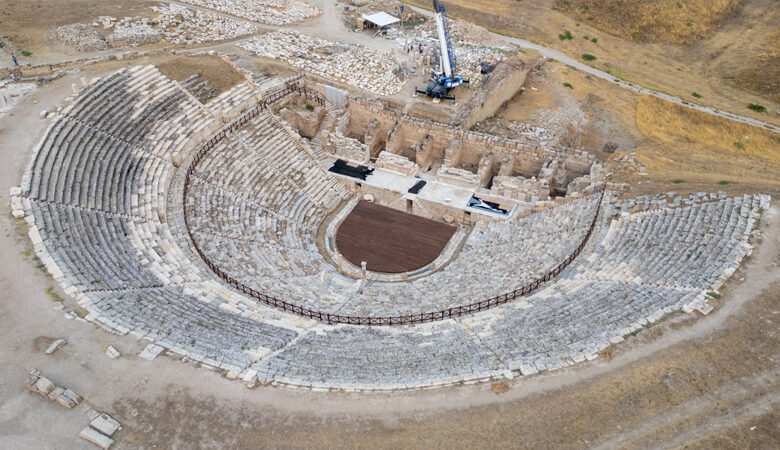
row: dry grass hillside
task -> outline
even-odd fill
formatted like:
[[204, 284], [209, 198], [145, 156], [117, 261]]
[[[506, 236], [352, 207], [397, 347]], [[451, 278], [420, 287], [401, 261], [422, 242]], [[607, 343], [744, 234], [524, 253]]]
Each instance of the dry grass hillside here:
[[171, 57], [155, 66], [165, 75], [173, 80], [184, 81], [193, 74], [197, 74], [211, 83], [212, 87], [222, 92], [226, 91], [245, 80], [243, 75], [234, 70], [231, 66], [217, 56], [203, 55], [204, 56], [186, 57]]
[[735, 15], [745, 0], [556, 0], [554, 8], [567, 14], [582, 22], [586, 22], [602, 31], [628, 39], [644, 42], [666, 42], [676, 44], [687, 44], [707, 37], [722, 26], [724, 22]]
[[637, 102], [636, 117], [637, 128], [650, 140], [637, 150], [637, 160], [646, 164], [651, 180], [676, 180], [681, 184], [685, 182], [714, 183], [735, 183], [753, 186], [758, 189], [776, 190], [780, 188], [780, 135], [764, 129], [715, 117], [650, 96], [644, 96]]
[[774, 33], [765, 39], [758, 49], [755, 55], [749, 58], [745, 67], [735, 71], [735, 75], [732, 80], [734, 84], [746, 90], [760, 94], [764, 94], [770, 97], [776, 102], [780, 103], [780, 28]]

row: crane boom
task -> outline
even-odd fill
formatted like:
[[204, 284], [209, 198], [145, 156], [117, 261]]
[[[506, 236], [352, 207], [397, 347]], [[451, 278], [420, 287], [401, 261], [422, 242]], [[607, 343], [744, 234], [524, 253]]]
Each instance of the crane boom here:
[[455, 67], [454, 66], [453, 54], [450, 43], [446, 25], [446, 19], [444, 6], [440, 4], [438, 0], [433, 0], [435, 18], [440, 49], [441, 61], [440, 60], [441, 71], [444, 77], [451, 78], [453, 75]]

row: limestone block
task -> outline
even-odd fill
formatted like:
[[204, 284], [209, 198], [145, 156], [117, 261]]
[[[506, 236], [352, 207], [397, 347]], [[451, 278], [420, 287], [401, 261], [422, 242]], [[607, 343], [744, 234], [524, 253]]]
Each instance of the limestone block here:
[[94, 429], [89, 426], [87, 426], [79, 432], [79, 437], [88, 441], [98, 446], [103, 449], [107, 449], [113, 445], [114, 440], [109, 437], [104, 435], [98, 431]]
[[61, 338], [56, 340], [46, 349], [44, 353], [47, 354], [51, 354], [55, 352], [58, 348], [66, 344], [68, 340]]
[[48, 394], [54, 390], [56, 386], [47, 378], [42, 376], [38, 378], [35, 384], [35, 388], [42, 394]]
[[104, 413], [94, 418], [89, 425], [101, 433], [109, 437], [113, 435], [117, 430], [121, 428], [120, 423], [109, 415]]
[[110, 345], [106, 350], [106, 354], [109, 358], [113, 359], [117, 359], [121, 356], [120, 352], [114, 347]]
[[150, 343], [144, 349], [139, 356], [144, 359], [151, 360], [155, 359], [164, 349], [164, 348], [156, 344]]

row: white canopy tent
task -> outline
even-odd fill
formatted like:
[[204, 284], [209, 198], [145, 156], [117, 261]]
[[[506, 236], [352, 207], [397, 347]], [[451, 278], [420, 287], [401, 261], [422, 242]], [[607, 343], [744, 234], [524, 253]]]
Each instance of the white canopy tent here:
[[381, 28], [400, 22], [400, 19], [393, 16], [384, 12], [378, 12], [371, 14], [362, 14], [361, 18], [366, 22], [369, 22], [379, 28]]

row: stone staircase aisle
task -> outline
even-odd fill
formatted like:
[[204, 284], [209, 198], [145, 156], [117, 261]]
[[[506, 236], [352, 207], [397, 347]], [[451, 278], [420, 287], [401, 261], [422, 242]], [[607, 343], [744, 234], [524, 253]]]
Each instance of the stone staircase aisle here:
[[326, 103], [326, 115], [320, 123], [317, 133], [310, 141], [310, 145], [319, 164], [324, 167], [329, 162], [328, 153], [323, 150], [324, 136], [326, 132], [332, 132], [336, 123], [339, 109], [330, 103]]

